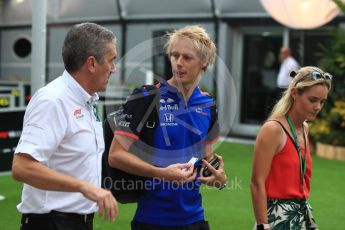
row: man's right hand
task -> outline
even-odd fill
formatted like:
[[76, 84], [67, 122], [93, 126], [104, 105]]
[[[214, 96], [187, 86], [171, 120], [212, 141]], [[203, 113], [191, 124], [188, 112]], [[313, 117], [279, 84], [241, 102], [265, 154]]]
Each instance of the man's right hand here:
[[191, 163], [179, 164], [181, 163], [177, 163], [169, 166], [165, 168], [160, 168], [157, 177], [168, 181], [175, 182], [180, 184], [188, 182], [195, 180], [196, 176], [196, 171]]
[[116, 199], [115, 199], [110, 191], [100, 188], [94, 185], [87, 182], [86, 182], [82, 184], [80, 188], [80, 192], [87, 198], [91, 200], [96, 202], [98, 206], [98, 212], [100, 217], [102, 217], [103, 216], [103, 212], [104, 210], [104, 219], [107, 220], [115, 221], [115, 219], [118, 213], [118, 207]]
[[117, 215], [118, 211], [117, 203], [110, 191], [98, 187], [88, 182], [58, 172], [46, 166], [39, 162], [27, 153], [17, 153], [14, 157], [12, 167], [12, 175], [15, 180], [25, 183], [42, 190], [69, 192], [81, 192], [87, 199], [97, 202], [99, 209], [99, 214], [102, 215], [104, 210], [104, 219], [109, 219], [114, 221]]

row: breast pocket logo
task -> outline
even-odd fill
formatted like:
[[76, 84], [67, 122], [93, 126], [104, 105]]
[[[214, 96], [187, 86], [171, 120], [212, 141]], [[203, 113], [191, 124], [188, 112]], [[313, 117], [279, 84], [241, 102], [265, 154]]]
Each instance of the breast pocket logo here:
[[75, 110], [74, 110], [73, 114], [76, 119], [80, 119], [80, 118], [84, 117], [84, 114], [82, 114], [82, 109], [80, 108]]
[[196, 108], [195, 112], [200, 114], [204, 116], [205, 116], [209, 115], [205, 112], [204, 112], [202, 108]]

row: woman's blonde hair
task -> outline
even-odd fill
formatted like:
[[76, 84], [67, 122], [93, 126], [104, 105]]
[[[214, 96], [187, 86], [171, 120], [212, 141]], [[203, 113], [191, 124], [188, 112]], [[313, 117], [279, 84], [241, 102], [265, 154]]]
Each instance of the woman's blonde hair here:
[[[205, 29], [198, 25], [195, 25], [191, 26], [187, 26], [183, 28], [179, 29], [167, 34], [168, 39], [165, 45], [166, 54], [170, 57], [171, 55], [173, 45], [177, 38], [182, 38], [182, 37], [191, 39], [197, 51], [198, 56], [202, 61], [206, 61], [208, 66], [208, 63], [209, 64], [213, 64], [215, 60], [216, 56], [216, 47], [213, 41], [209, 36], [205, 30]], [[207, 65], [204, 70], [205, 71], [207, 67]]]
[[330, 91], [331, 85], [331, 80], [329, 80], [324, 78], [320, 78], [315, 80], [312, 76], [312, 72], [316, 71], [322, 74], [326, 73], [321, 69], [317, 67], [309, 66], [307, 66], [300, 69], [299, 70], [293, 78], [287, 90], [285, 90], [285, 91], [280, 99], [275, 105], [270, 115], [270, 118], [275, 118], [283, 116], [288, 113], [292, 106], [294, 101], [291, 95], [291, 90], [292, 88], [296, 88], [299, 94], [300, 93], [301, 94], [307, 90], [311, 87], [318, 84], [322, 84], [327, 86]]

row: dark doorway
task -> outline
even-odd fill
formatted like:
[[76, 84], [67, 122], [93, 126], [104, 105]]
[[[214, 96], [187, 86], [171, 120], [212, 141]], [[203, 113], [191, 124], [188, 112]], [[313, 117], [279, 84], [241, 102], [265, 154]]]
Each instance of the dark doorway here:
[[159, 81], [159, 79], [165, 80], [169, 80], [172, 76], [172, 72], [171, 65], [169, 59], [165, 53], [164, 46], [167, 40], [166, 33], [167, 35], [168, 30], [161, 30], [159, 31], [154, 31], [153, 34], [153, 70], [155, 82]]
[[241, 89], [242, 93], [241, 111], [240, 122], [248, 124], [260, 124], [266, 119], [274, 103], [274, 100], [276, 88], [276, 80], [280, 64], [278, 56], [282, 41], [282, 37], [279, 35], [274, 35], [266, 36], [259, 34], [246, 34], [244, 37], [243, 45], [244, 43], [243, 63], [242, 76], [243, 76]]

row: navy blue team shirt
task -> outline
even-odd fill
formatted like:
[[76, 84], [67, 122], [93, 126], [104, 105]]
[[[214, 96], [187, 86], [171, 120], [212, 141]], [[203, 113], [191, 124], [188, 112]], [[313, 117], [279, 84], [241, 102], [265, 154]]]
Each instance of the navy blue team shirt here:
[[[200, 159], [204, 157], [204, 147], [206, 143], [212, 143], [218, 140], [219, 134], [219, 129], [216, 106], [214, 98], [203, 92], [197, 86], [194, 90], [187, 104], [180, 93], [173, 87], [167, 83], [157, 84], [157, 90], [147, 91], [144, 87], [135, 90], [131, 96], [127, 101], [123, 108], [122, 120], [118, 122], [115, 134], [120, 135], [124, 135], [137, 140], [139, 148], [146, 149], [146, 153], [141, 158], [158, 167], [166, 167], [175, 163], [187, 163], [192, 157], [196, 157]], [[170, 226], [176, 226], [185, 225], [204, 220], [204, 213], [200, 191], [201, 182], [197, 179], [195, 181], [179, 185], [175, 183], [160, 180], [156, 178], [147, 179], [147, 186], [145, 191], [140, 198], [134, 220], [145, 223]], [[142, 129], [154, 129], [153, 139], [150, 148], [147, 148], [147, 143], [140, 141], [145, 133]], [[156, 109], [158, 113], [158, 119], [154, 120], [146, 120], [152, 109]], [[148, 96], [152, 94], [159, 97], [155, 100], [147, 100]]]

